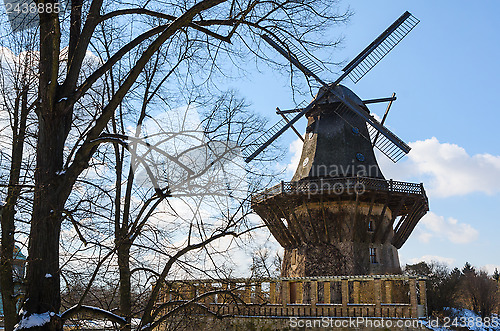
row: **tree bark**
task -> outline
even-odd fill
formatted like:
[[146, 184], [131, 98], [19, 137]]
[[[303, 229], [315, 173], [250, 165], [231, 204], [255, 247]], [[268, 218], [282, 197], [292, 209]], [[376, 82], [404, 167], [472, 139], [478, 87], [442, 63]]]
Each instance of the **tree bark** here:
[[54, 312], [50, 322], [43, 325], [24, 329], [35, 330], [62, 330], [62, 323], [57, 316], [60, 306], [59, 240], [62, 217], [62, 211], [69, 192], [64, 187], [62, 177], [63, 155], [64, 145], [71, 125], [71, 113], [63, 112], [62, 102], [57, 101], [60, 45], [60, 35], [59, 22], [57, 13], [41, 13], [40, 18], [40, 53], [39, 76], [39, 104], [36, 110], [38, 118], [39, 129], [36, 153], [35, 187], [28, 252], [26, 300], [23, 307], [27, 316], [49, 312]]
[[12, 331], [17, 321], [16, 314], [16, 307], [14, 297], [14, 287], [12, 267], [12, 259], [14, 248], [14, 238], [13, 234], [14, 230], [14, 206], [7, 203], [5, 208], [2, 211], [1, 219], [2, 229], [1, 261], [0, 278], [0, 283], [4, 315], [4, 328], [8, 331]]
[[118, 259], [118, 263], [120, 278], [120, 310], [121, 316], [126, 319], [127, 323], [122, 329], [126, 331], [131, 331], [131, 320], [132, 316], [131, 308], [132, 304], [131, 299], [131, 274], [129, 261], [130, 257], [130, 243], [125, 242], [118, 245], [117, 250]]
[[[61, 214], [66, 198], [58, 185], [61, 180], [59, 171], [61, 171], [63, 151], [61, 141], [64, 142], [64, 117], [55, 117], [48, 121], [39, 115], [40, 122], [37, 149], [37, 168], [35, 174], [35, 190], [31, 223], [28, 266], [27, 271], [27, 299], [24, 309], [28, 315], [49, 312], [59, 313], [60, 304], [60, 295], [59, 284], [60, 280], [59, 261], [59, 239], [61, 224]], [[57, 330], [58, 323], [50, 323], [43, 326], [30, 329], [31, 330]]]
[[9, 185], [7, 195], [6, 203], [0, 214], [2, 232], [1, 247], [0, 287], [2, 290], [2, 299], [4, 314], [4, 326], [5, 330], [9, 331], [13, 330], [17, 320], [17, 313], [14, 283], [13, 264], [15, 240], [14, 238], [15, 230], [15, 226], [14, 217], [16, 212], [15, 207], [21, 192], [19, 184], [24, 143], [26, 132], [26, 126], [28, 111], [29, 110], [27, 97], [28, 91], [28, 87], [24, 86], [20, 96], [16, 101], [13, 113], [14, 117], [11, 165], [9, 176]]

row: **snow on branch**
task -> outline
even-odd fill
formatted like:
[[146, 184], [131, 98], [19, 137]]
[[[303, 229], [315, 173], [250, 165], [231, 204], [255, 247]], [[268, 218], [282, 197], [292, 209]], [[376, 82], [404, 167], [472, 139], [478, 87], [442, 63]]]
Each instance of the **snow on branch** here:
[[123, 318], [106, 310], [101, 309], [96, 307], [81, 305], [75, 305], [67, 310], [61, 314], [61, 317], [64, 321], [80, 313], [87, 313], [96, 316], [105, 318], [113, 322], [123, 325], [127, 324], [127, 321]]

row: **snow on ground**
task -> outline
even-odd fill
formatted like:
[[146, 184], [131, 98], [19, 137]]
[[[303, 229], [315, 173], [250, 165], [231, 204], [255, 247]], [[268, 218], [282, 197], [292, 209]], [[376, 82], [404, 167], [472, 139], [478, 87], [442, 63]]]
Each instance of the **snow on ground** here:
[[50, 322], [50, 317], [55, 313], [45, 312], [47, 313], [37, 314], [33, 314], [27, 317], [23, 317], [20, 321], [15, 327], [15, 330], [19, 330], [26, 329], [37, 326], [41, 326], [45, 324]]
[[489, 318], [481, 319], [481, 317], [472, 311], [467, 309], [447, 308], [447, 312], [449, 313], [449, 318], [441, 319], [439, 325], [436, 319], [430, 319], [426, 321], [423, 321], [423, 325], [431, 330], [438, 331], [460, 330], [481, 331], [500, 331], [500, 319], [498, 315], [494, 314]]

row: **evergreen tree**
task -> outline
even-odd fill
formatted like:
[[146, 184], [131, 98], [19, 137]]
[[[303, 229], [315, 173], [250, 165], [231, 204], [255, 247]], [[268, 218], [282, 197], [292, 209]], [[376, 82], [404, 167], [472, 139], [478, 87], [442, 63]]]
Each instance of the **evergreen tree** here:
[[496, 279], [494, 280], [499, 281], [500, 277], [500, 274], [497, 268], [495, 268], [493, 275], [493, 279]]
[[474, 276], [476, 273], [476, 271], [474, 267], [468, 262], [467, 261], [462, 269], [462, 274], [465, 276]]

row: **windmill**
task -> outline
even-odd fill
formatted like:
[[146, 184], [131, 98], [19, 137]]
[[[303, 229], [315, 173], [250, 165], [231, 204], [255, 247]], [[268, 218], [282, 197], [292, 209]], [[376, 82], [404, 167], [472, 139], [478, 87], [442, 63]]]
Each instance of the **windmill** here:
[[[410, 151], [410, 147], [363, 109], [366, 103], [359, 104], [344, 96], [341, 82], [346, 78], [350, 78], [355, 84], [398, 44], [420, 21], [409, 13], [406, 12], [399, 18], [346, 66], [342, 69], [343, 74], [339, 76], [335, 82], [327, 84], [315, 73], [320, 68], [295, 46], [286, 40], [279, 31], [275, 31], [272, 35], [262, 35], [262, 38], [308, 77], [317, 81], [322, 87], [314, 100], [305, 107], [286, 112], [277, 112], [281, 114], [297, 112], [296, 116], [291, 119], [284, 118], [273, 126], [256, 140], [256, 142], [244, 150], [245, 161], [249, 162], [252, 160], [316, 105], [325, 95], [331, 94], [342, 103], [335, 111], [340, 114], [349, 110], [361, 117], [367, 123], [369, 136], [375, 142], [374, 146], [392, 160], [396, 162]], [[387, 99], [369, 100], [367, 103], [390, 101], [395, 99]], [[305, 65], [312, 65], [311, 70]]]
[[[276, 31], [261, 37], [309, 78], [319, 83], [321, 87], [314, 99], [306, 107], [276, 112], [284, 118], [243, 151], [246, 162], [250, 162], [290, 127], [301, 136], [293, 126], [304, 115], [308, 121], [300, 162], [291, 182], [284, 182], [252, 197], [252, 208], [263, 220], [275, 238], [285, 249], [281, 276], [292, 277], [374, 274], [400, 273], [400, 268], [397, 250], [403, 245], [420, 219], [428, 210], [428, 202], [423, 185], [386, 180], [379, 168], [374, 152], [375, 147], [395, 163], [410, 151], [410, 147], [383, 125], [391, 104], [395, 97], [362, 101], [354, 92], [340, 84], [347, 77], [356, 83], [401, 41], [420, 22], [407, 11], [390, 26], [343, 69], [343, 73], [332, 83], [327, 83], [319, 78], [315, 64], [294, 45]], [[370, 113], [367, 104], [390, 101], [382, 122], [377, 121]]]

